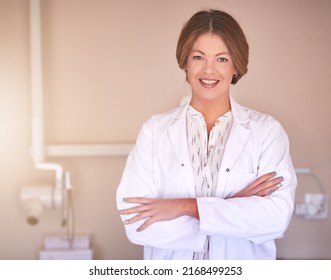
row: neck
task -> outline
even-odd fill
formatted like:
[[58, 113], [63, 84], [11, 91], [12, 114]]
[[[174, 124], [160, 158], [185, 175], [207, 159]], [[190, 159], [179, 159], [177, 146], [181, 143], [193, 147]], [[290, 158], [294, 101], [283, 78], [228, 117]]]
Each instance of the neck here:
[[196, 98], [192, 97], [192, 99], [190, 105], [198, 111], [202, 113], [204, 117], [208, 119], [215, 118], [215, 120], [226, 113], [231, 110], [230, 99], [228, 95], [220, 100], [200, 100]]
[[215, 123], [218, 118], [226, 113], [231, 110], [230, 100], [229, 95], [221, 100], [216, 101], [214, 100], [199, 100], [196, 98], [192, 97], [191, 103], [190, 104], [191, 106], [202, 114], [204, 118], [207, 128], [208, 136]]

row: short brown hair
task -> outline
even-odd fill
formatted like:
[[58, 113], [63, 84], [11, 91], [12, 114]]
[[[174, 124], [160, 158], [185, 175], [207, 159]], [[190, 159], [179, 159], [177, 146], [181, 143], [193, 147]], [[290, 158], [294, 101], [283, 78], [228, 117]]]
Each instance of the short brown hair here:
[[188, 57], [193, 45], [200, 35], [207, 33], [212, 33], [221, 36], [230, 52], [234, 65], [238, 73], [233, 77], [232, 84], [236, 84], [239, 79], [247, 73], [249, 47], [245, 36], [239, 24], [232, 16], [225, 12], [211, 9], [212, 10], [203, 10], [196, 13], [192, 16], [184, 26], [180, 34], [177, 45], [176, 55], [179, 66], [181, 69], [185, 69]]

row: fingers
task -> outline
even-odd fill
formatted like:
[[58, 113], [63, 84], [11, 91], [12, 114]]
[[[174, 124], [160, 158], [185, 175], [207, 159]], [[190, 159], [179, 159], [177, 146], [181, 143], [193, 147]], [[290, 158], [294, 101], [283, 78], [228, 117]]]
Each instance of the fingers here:
[[259, 196], [261, 196], [262, 197], [270, 195], [275, 191], [278, 189], [279, 189], [280, 185], [273, 185], [275, 186], [271, 186], [263, 189], [259, 191], [254, 195]]
[[142, 212], [129, 219], [125, 221], [124, 222], [125, 225], [131, 224], [139, 221], [149, 217], [151, 216], [148, 212], [144, 211], [146, 212]]
[[127, 225], [138, 222], [142, 223], [136, 231], [141, 231], [145, 229], [154, 223], [159, 221], [172, 220], [178, 217], [180, 212], [184, 210], [183, 204], [187, 205], [187, 199], [153, 199], [132, 197], [123, 199], [126, 203], [135, 203], [140, 204], [129, 208], [125, 209], [119, 211], [119, 214], [124, 215], [133, 214], [132, 216], [128, 217], [124, 224]]
[[271, 179], [276, 176], [277, 173], [275, 172], [272, 172], [265, 174], [257, 178], [254, 182], [249, 185], [250, 189], [252, 189], [261, 184], [265, 182], [270, 180]]
[[282, 181], [285, 179], [282, 177], [278, 177], [264, 182], [256, 186], [252, 191], [254, 191], [255, 195], [262, 196], [270, 195], [271, 194], [282, 186]]
[[140, 205], [138, 206], [137, 206], [125, 209], [119, 210], [119, 214], [124, 215], [136, 213], [140, 213], [141, 212], [146, 211], [148, 210], [148, 206], [146, 205]]
[[152, 218], [147, 219], [136, 231], [139, 232], [143, 231], [144, 230], [155, 222], [157, 222]]
[[275, 191], [280, 187], [282, 186], [281, 183], [284, 179], [283, 177], [274, 177], [276, 176], [276, 172], [270, 172], [259, 177], [249, 185], [245, 188], [234, 195], [233, 197], [239, 197], [260, 196], [266, 196], [271, 194]]
[[121, 215], [125, 215], [130, 214], [137, 213], [145, 211], [149, 210], [148, 209], [147, 205], [151, 203], [152, 203], [153, 200], [152, 199], [137, 197], [131, 197], [129, 198], [123, 198], [123, 201], [127, 203], [131, 203], [140, 204], [140, 205], [125, 209], [119, 210], [119, 214]]
[[128, 198], [123, 198], [123, 201], [127, 203], [133, 203], [140, 204], [140, 205], [125, 209], [119, 210], [119, 215], [138, 214], [129, 219], [124, 221], [124, 224], [127, 225], [146, 219], [145, 222], [136, 230], [139, 232], [145, 229], [154, 222], [153, 218], [151, 217], [154, 215], [151, 206], [152, 202], [156, 200], [154, 199], [145, 198], [137, 197], [132, 197]]

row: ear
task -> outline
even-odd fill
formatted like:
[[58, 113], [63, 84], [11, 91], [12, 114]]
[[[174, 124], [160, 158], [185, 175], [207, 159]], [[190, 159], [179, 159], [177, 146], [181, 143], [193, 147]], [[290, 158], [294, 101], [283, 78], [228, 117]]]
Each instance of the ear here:
[[238, 81], [238, 73], [234, 73], [232, 79], [231, 84], [233, 84], [233, 85], [237, 83]]

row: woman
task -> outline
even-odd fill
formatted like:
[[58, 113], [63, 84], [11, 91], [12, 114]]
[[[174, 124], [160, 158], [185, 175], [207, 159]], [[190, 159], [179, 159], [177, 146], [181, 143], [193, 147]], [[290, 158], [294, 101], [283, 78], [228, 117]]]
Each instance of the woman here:
[[189, 103], [170, 112], [154, 116], [144, 124], [137, 139], [136, 144], [129, 156], [117, 193], [118, 208], [128, 237], [132, 243], [144, 245], [144, 259], [276, 259], [276, 251], [274, 239], [281, 238], [288, 226], [293, 210], [296, 179], [289, 152], [288, 138], [279, 122], [267, 115], [240, 106], [230, 95], [230, 85], [235, 84], [247, 72], [248, 54], [248, 45], [244, 34], [238, 23], [227, 13], [215, 10], [197, 12], [185, 25], [179, 37], [177, 48], [177, 58], [180, 68], [186, 72], [186, 78], [192, 89], [192, 97]]

